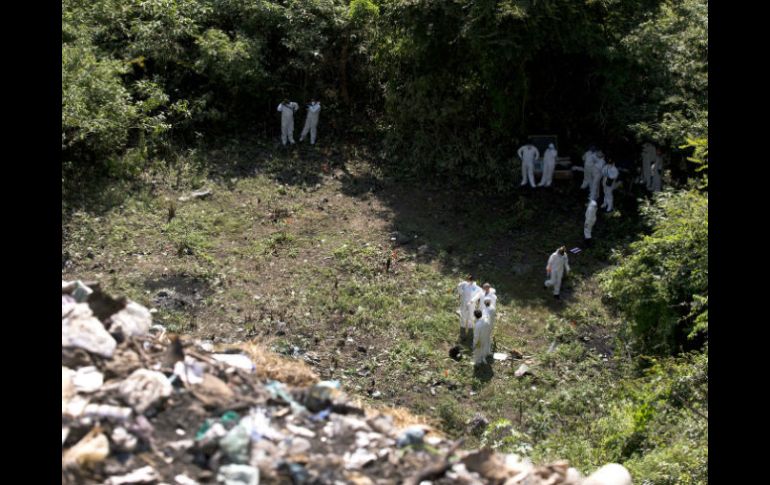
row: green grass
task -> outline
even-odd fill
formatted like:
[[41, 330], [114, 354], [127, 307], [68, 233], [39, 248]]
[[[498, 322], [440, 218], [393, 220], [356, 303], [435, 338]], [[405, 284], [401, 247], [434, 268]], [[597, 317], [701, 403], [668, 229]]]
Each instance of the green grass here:
[[[367, 390], [381, 391], [384, 404], [403, 406], [438, 419], [447, 435], [466, 438], [466, 446], [487, 445], [544, 460], [566, 459], [585, 472], [611, 460], [627, 464], [638, 481], [648, 476], [657, 483], [688, 483], [684, 476], [705, 477], [707, 424], [669, 395], [680, 379], [705, 365], [664, 362], [655, 375], [645, 375], [628, 354], [621, 321], [605, 306], [597, 280], [611, 250], [627, 243], [640, 229], [629, 213], [601, 220], [603, 241], [570, 262], [575, 272], [565, 282], [571, 296], [557, 304], [542, 287], [547, 256], [560, 244], [580, 244], [583, 208], [562, 211], [563, 202], [583, 196], [568, 190], [556, 196], [537, 193], [490, 202], [496, 213], [481, 205], [456, 210], [453, 198], [422, 187], [388, 185], [374, 167], [344, 152], [271, 154], [259, 145], [244, 143], [206, 152], [183, 154], [170, 169], [146, 175], [157, 182], [153, 193], [148, 184], [113, 182], [123, 193], [104, 186], [88, 208], [77, 200], [66, 200], [63, 248], [74, 262], [63, 271], [62, 278], [99, 279], [107, 290], [152, 307], [153, 292], [147, 284], [156, 281], [197, 281], [207, 289], [194, 314], [160, 309], [154, 320], [191, 337], [244, 338], [247, 334], [274, 339], [274, 348], [287, 353], [295, 346], [318, 357], [317, 372], [324, 378], [341, 378], [346, 389], [370, 400]], [[454, 288], [466, 270], [494, 284], [500, 297], [494, 338], [499, 351], [518, 350], [525, 355], [534, 376], [513, 376], [521, 361], [498, 363], [477, 373], [467, 358], [455, 363], [447, 353], [457, 342], [459, 329]], [[396, 230], [417, 238], [412, 245], [398, 249], [390, 272], [384, 272], [390, 249], [389, 232]], [[346, 168], [358, 185], [322, 174], [319, 157]], [[486, 434], [470, 434], [466, 423], [479, 412], [492, 423]], [[211, 198], [181, 202], [178, 198], [203, 186], [213, 188]], [[367, 194], [368, 179], [378, 180], [386, 188]], [[176, 201], [176, 217], [167, 222], [169, 201]], [[425, 243], [432, 249], [428, 257], [417, 254], [416, 248]], [[512, 271], [513, 264], [530, 265], [521, 275]], [[285, 323], [286, 335], [274, 334], [279, 321]], [[189, 290], [182, 282], [177, 291]]]

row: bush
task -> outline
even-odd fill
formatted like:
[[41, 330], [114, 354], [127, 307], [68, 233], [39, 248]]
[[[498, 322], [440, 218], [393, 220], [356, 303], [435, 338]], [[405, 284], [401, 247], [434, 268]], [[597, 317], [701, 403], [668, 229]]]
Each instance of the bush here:
[[707, 334], [708, 328], [708, 194], [693, 190], [658, 193], [654, 203], [646, 203], [642, 208], [645, 218], [652, 227], [652, 233], [631, 244], [629, 254], [615, 255], [619, 265], [604, 275], [603, 287], [611, 301], [630, 322], [631, 332], [640, 351], [661, 354], [673, 353], [684, 341], [683, 336], [692, 338], [699, 333]]

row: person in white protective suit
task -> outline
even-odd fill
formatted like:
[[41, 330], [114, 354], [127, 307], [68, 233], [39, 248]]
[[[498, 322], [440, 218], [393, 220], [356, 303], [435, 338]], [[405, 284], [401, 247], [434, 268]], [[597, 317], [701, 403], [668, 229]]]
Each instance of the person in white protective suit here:
[[594, 160], [594, 166], [592, 172], [591, 186], [589, 198], [592, 200], [598, 200], [600, 194], [601, 188], [600, 184], [603, 176], [603, 169], [606, 164], [603, 153], [600, 151], [596, 153]]
[[557, 155], [557, 151], [553, 143], [550, 143], [543, 156], [543, 171], [541, 180], [538, 186], [550, 187], [555, 167]]
[[490, 327], [490, 335], [489, 344], [486, 350], [487, 355], [490, 355], [492, 352], [491, 344], [492, 338], [494, 331], [495, 320], [496, 314], [496, 308], [491, 297], [485, 297], [483, 301], [482, 310], [483, 316], [487, 317], [489, 321]]
[[291, 145], [295, 143], [293, 136], [294, 128], [294, 113], [300, 108], [296, 102], [290, 102], [285, 98], [278, 106], [277, 111], [281, 113], [281, 139], [284, 146], [287, 144], [287, 138]]
[[583, 180], [582, 184], [580, 188], [585, 189], [590, 187], [593, 176], [594, 161], [596, 152], [595, 146], [591, 145], [587, 151], [584, 154], [582, 158], [584, 162]]
[[609, 159], [603, 169], [603, 181], [604, 199], [601, 207], [606, 209], [607, 213], [613, 211], [613, 192], [618, 183], [619, 172], [612, 159]]
[[300, 142], [303, 142], [309, 131], [310, 135], [310, 141], [311, 145], [315, 145], [317, 134], [317, 129], [321, 107], [320, 103], [316, 98], [312, 98], [307, 110], [307, 115], [304, 127], [301, 133]]
[[563, 246], [558, 249], [549, 257], [546, 270], [548, 277], [544, 284], [545, 287], [553, 287], [553, 294], [556, 299], [560, 299], [560, 290], [563, 276], [570, 271], [568, 259], [566, 252], [566, 248]]
[[585, 214], [584, 235], [586, 247], [591, 245], [592, 229], [596, 221], [596, 217], [598, 207], [596, 201], [590, 200], [587, 208]]
[[491, 300], [493, 306], [495, 306], [497, 301], [496, 290], [488, 283], [484, 283], [482, 286], [482, 291], [473, 296], [472, 303], [472, 309], [483, 309], [483, 300], [487, 298]]
[[654, 192], [660, 192], [662, 189], [663, 161], [662, 152], [658, 149], [655, 157], [653, 166], [651, 168], [652, 175], [651, 176], [651, 190]]
[[473, 311], [475, 307], [475, 302], [474, 297], [482, 292], [481, 288], [474, 282], [472, 275], [468, 275], [465, 281], [459, 283], [456, 290], [460, 300], [460, 318], [461, 338], [465, 337], [466, 329], [469, 329], [473, 327]]
[[491, 345], [491, 327], [489, 319], [481, 310], [475, 310], [474, 315], [476, 320], [473, 332], [473, 345], [472, 343], [474, 365], [479, 365], [485, 363], [487, 356], [490, 355]]
[[656, 158], [656, 149], [654, 145], [648, 142], [643, 145], [642, 156], [642, 172], [641, 179], [647, 190], [652, 190], [652, 170], [651, 168]]
[[534, 179], [534, 161], [540, 157], [540, 151], [532, 144], [527, 144], [521, 147], [520, 147], [517, 153], [522, 162], [522, 181], [521, 186], [526, 185], [528, 179], [531, 187], [536, 187]]

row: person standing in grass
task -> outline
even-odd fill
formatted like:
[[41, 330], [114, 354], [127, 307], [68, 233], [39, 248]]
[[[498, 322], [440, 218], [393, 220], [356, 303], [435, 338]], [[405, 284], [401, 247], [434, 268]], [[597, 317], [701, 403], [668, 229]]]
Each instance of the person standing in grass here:
[[466, 329], [473, 329], [473, 309], [475, 305], [474, 297], [482, 291], [476, 284], [472, 275], [468, 274], [465, 281], [458, 284], [456, 291], [460, 300], [460, 333], [461, 339], [465, 338]]
[[475, 310], [474, 315], [476, 320], [473, 332], [473, 353], [474, 365], [479, 365], [484, 363], [488, 355], [490, 355], [491, 343], [491, 327], [489, 315], [484, 315], [481, 310]]
[[568, 259], [566, 252], [566, 247], [564, 246], [559, 248], [549, 257], [546, 270], [548, 277], [544, 284], [545, 287], [553, 287], [553, 294], [555, 299], [560, 299], [560, 291], [563, 275], [570, 271]]

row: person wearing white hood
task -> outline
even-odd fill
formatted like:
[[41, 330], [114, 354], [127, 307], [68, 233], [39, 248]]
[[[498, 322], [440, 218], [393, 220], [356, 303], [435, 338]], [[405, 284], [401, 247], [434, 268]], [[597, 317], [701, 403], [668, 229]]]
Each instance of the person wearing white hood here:
[[586, 246], [590, 246], [591, 242], [592, 234], [592, 229], [596, 221], [596, 216], [598, 207], [596, 201], [590, 199], [585, 215], [584, 234], [585, 242]]
[[484, 363], [487, 357], [491, 352], [491, 334], [492, 330], [489, 315], [485, 315], [481, 310], [475, 310], [474, 315], [476, 319], [473, 332], [473, 345], [472, 343], [474, 365], [479, 365]]
[[[472, 308], [476, 310], [477, 303], [483, 303], [483, 299], [490, 298], [492, 306], [495, 306], [497, 301], [496, 290], [488, 283], [484, 283], [482, 286], [482, 291], [476, 293], [471, 301], [473, 302]], [[483, 305], [479, 304], [478, 309], [483, 309]]]
[[534, 161], [540, 157], [540, 151], [533, 145], [529, 143], [519, 148], [517, 153], [522, 162], [522, 183], [519, 185], [523, 186], [529, 181], [531, 187], [536, 187], [534, 179]]
[[557, 151], [553, 143], [550, 143], [543, 156], [543, 171], [541, 180], [538, 186], [550, 187], [555, 167], [557, 155]]
[[549, 257], [546, 270], [549, 279], [545, 280], [544, 287], [553, 287], [553, 294], [556, 299], [560, 299], [560, 291], [563, 275], [570, 270], [568, 259], [566, 252], [566, 247], [563, 246], [558, 249]]
[[317, 129], [321, 107], [320, 102], [316, 98], [312, 98], [311, 102], [308, 106], [306, 121], [300, 137], [300, 142], [303, 142], [309, 131], [310, 135], [310, 141], [311, 145], [315, 145], [317, 133]]
[[662, 189], [663, 161], [662, 152], [657, 148], [653, 166], [651, 168], [652, 173], [651, 177], [651, 181], [650, 190], [654, 192], [660, 192]]
[[472, 275], [468, 275], [465, 281], [458, 284], [456, 291], [460, 299], [460, 316], [461, 338], [465, 336], [466, 327], [468, 329], [473, 328], [473, 311], [476, 305], [474, 298], [483, 291], [475, 283]]
[[591, 145], [587, 151], [584, 154], [582, 158], [584, 162], [583, 179], [582, 184], [580, 188], [585, 189], [590, 187], [593, 176], [593, 172], [596, 150], [594, 145]]
[[287, 144], [287, 138], [291, 145], [295, 143], [293, 136], [294, 126], [294, 113], [300, 108], [296, 102], [289, 102], [288, 99], [284, 99], [278, 106], [277, 111], [281, 113], [281, 139], [284, 146]]
[[656, 149], [654, 145], [648, 142], [643, 145], [642, 156], [642, 172], [641, 179], [647, 190], [652, 190], [652, 172], [651, 168], [656, 158]]
[[603, 169], [605, 165], [604, 154], [600, 151], [596, 153], [594, 160], [594, 166], [592, 171], [591, 188], [589, 198], [592, 200], [598, 200], [600, 193], [600, 183], [602, 179], [603, 175]]
[[606, 209], [607, 213], [613, 211], [613, 190], [617, 187], [619, 172], [613, 160], [609, 159], [604, 167], [602, 171], [603, 177], [604, 199], [601, 207]]

